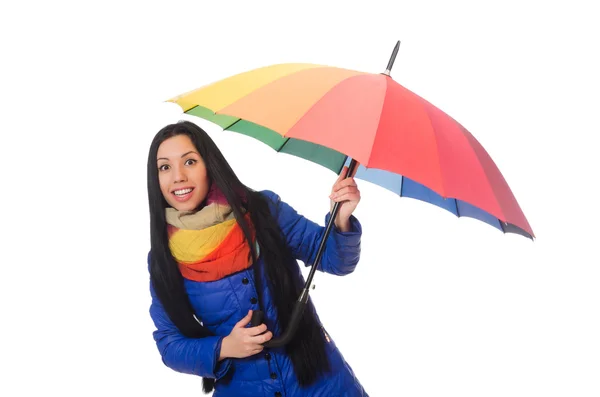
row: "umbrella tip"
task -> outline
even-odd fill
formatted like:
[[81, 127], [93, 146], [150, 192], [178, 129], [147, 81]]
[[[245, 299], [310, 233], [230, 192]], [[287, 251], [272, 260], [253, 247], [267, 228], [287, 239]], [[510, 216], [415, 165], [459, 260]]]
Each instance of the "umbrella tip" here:
[[398, 40], [394, 48], [385, 71], [383, 74], [389, 76], [390, 76], [391, 70], [397, 55], [400, 45], [400, 40]]

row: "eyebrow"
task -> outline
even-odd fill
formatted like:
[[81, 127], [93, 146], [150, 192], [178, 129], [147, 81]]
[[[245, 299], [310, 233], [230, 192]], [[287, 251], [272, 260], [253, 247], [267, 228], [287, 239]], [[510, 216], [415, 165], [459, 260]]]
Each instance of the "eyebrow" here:
[[[200, 155], [196, 152], [194, 151], [190, 151], [186, 153], [185, 152], [182, 156], [181, 154], [181, 158], [182, 158], [192, 153], [194, 153], [198, 155]], [[170, 159], [166, 158], [158, 158], [157, 161], [162, 160], [167, 160], [167, 161]]]

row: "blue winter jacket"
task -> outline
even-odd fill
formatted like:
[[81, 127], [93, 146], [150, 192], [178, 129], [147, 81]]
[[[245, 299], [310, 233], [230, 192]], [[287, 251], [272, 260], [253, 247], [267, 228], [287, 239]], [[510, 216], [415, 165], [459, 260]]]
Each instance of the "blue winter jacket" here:
[[[151, 286], [152, 301], [150, 313], [156, 328], [153, 335], [164, 364], [175, 371], [216, 379], [213, 397], [260, 397], [295, 396], [325, 397], [342, 396], [350, 397], [367, 395], [348, 364], [325, 329], [326, 347], [334, 374], [320, 379], [308, 388], [301, 388], [296, 380], [292, 362], [285, 353], [285, 348], [266, 348], [256, 355], [242, 359], [230, 358], [218, 361], [222, 339], [231, 332], [234, 325], [252, 310], [259, 310], [253, 272], [250, 268], [213, 282], [198, 282], [185, 279], [185, 287], [197, 317], [215, 336], [200, 338], [188, 338], [182, 335], [168, 317]], [[264, 195], [270, 200], [272, 212], [276, 217], [294, 257], [308, 265], [312, 263], [315, 256], [325, 228], [300, 215], [273, 192], [263, 190]], [[360, 252], [361, 226], [358, 220], [351, 216], [351, 231], [343, 233], [332, 227], [318, 270], [337, 275], [346, 275], [354, 270], [359, 260]], [[264, 307], [267, 327], [276, 336], [282, 334], [279, 325], [268, 319], [277, 318], [276, 311], [266, 286], [264, 272], [260, 272], [262, 279]], [[256, 265], [264, 269], [261, 255]], [[225, 382], [218, 382], [227, 374], [229, 379]], [[330, 216], [329, 212], [324, 219], [326, 223]]]

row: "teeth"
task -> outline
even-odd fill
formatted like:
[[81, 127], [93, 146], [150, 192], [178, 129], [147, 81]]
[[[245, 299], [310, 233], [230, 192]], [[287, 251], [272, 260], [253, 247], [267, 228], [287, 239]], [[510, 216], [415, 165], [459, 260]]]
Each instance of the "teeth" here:
[[179, 196], [184, 195], [191, 192], [192, 190], [193, 189], [190, 188], [186, 189], [178, 190], [174, 191], [174, 194]]

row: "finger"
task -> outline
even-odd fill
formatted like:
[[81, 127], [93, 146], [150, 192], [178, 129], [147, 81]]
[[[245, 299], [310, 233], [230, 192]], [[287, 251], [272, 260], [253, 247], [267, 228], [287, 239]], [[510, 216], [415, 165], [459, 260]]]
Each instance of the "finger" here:
[[346, 186], [334, 192], [330, 195], [330, 198], [334, 198], [340, 196], [344, 194], [351, 193], [359, 193], [359, 191], [357, 187], [355, 186]]
[[246, 334], [250, 336], [254, 336], [259, 335], [263, 333], [267, 330], [267, 327], [265, 323], [262, 324], [258, 326], [247, 328], [245, 330]]
[[269, 331], [261, 335], [255, 336], [248, 338], [248, 343], [260, 345], [272, 339], [273, 335], [271, 331]]
[[342, 168], [341, 175], [338, 179], [338, 180], [342, 180], [349, 177], [354, 177], [356, 174], [360, 165], [361, 164], [357, 162], [351, 174], [352, 175], [346, 175], [347, 171], [349, 168], [349, 166], [345, 166]]
[[335, 202], [352, 201], [356, 201], [356, 202], [360, 201], [360, 194], [358, 193], [346, 193], [334, 197], [331, 199]]
[[335, 184], [332, 189], [332, 192], [334, 192], [342, 188], [349, 186], [353, 186], [357, 187], [357, 184], [354, 178], [347, 178]]
[[337, 194], [349, 192], [349, 191], [356, 192], [358, 191], [358, 186], [355, 184], [346, 184], [336, 191]]
[[342, 170], [340, 172], [336, 181], [337, 182], [338, 182], [346, 178], [346, 175], [348, 170], [348, 166], [343, 166]]
[[268, 332], [261, 336], [264, 337], [264, 341], [263, 343], [268, 341], [272, 339], [273, 337], [273, 335], [271, 331]]
[[238, 321], [234, 327], [235, 328], [243, 328], [249, 323], [250, 323], [252, 316], [252, 310], [249, 310], [248, 314], [243, 318], [239, 321]]
[[253, 349], [249, 351], [248, 356], [251, 356], [260, 353], [264, 348], [264, 346], [258, 345], [258, 347], [254, 348]]
[[338, 177], [334, 183], [334, 185], [338, 183], [346, 178], [346, 174], [348, 169], [348, 166], [343, 166], [343, 167], [338, 176]]

